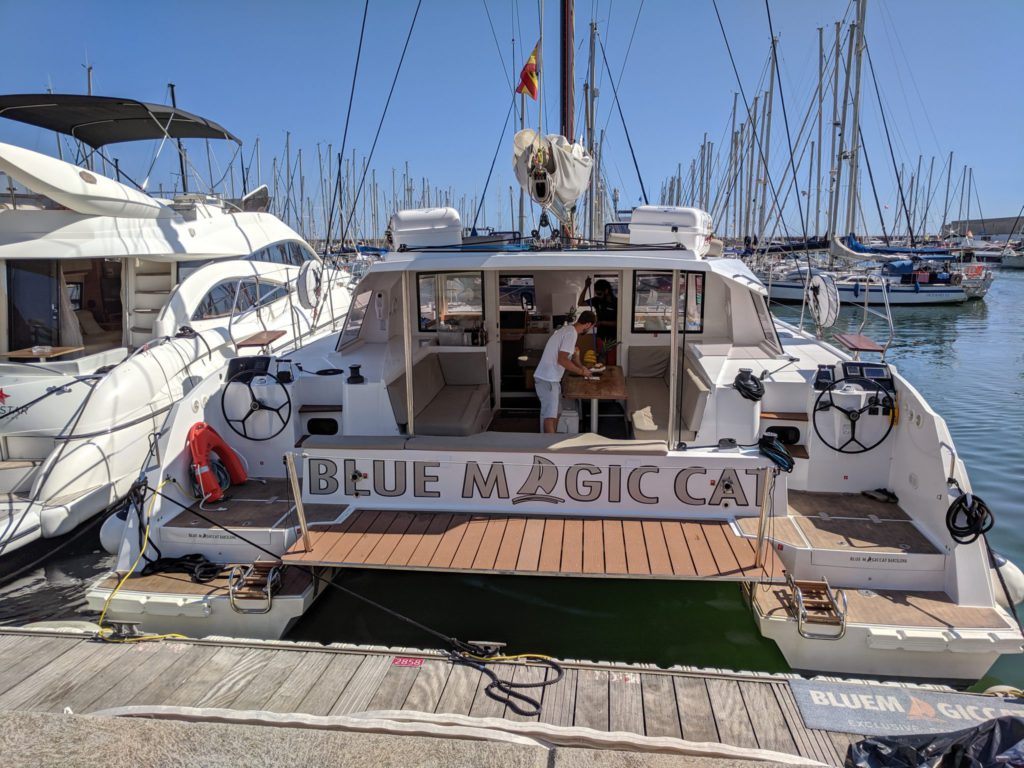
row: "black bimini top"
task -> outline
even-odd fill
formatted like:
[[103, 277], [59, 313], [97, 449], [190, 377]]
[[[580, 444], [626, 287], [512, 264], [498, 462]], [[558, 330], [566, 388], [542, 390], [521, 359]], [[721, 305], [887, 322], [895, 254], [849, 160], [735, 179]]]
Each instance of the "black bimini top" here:
[[68, 94], [26, 94], [22, 95], [0, 95], [0, 116], [71, 136], [96, 149], [108, 144], [149, 139], [178, 138], [226, 139], [241, 144], [240, 140], [216, 123], [171, 106], [152, 104], [121, 98]]

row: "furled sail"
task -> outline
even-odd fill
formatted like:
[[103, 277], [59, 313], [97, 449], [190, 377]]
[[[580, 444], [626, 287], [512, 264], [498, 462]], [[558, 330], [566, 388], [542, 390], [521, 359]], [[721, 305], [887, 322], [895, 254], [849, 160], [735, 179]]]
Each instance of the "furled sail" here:
[[553, 213], [564, 226], [568, 222], [579, 198], [587, 188], [593, 164], [593, 159], [582, 144], [569, 142], [564, 136], [558, 135], [541, 136], [531, 129], [525, 129], [515, 134], [513, 165], [517, 180], [534, 201]]

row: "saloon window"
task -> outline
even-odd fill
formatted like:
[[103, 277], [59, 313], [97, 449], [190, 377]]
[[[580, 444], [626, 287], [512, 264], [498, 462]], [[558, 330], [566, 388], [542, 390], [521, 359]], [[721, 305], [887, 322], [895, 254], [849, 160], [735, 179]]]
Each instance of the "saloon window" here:
[[192, 320], [204, 320], [225, 317], [231, 314], [235, 301], [238, 284], [236, 280], [220, 282], [206, 294], [192, 315]]
[[279, 283], [264, 280], [258, 283], [259, 305], [265, 305], [274, 302], [286, 297], [288, 293], [287, 287]]
[[358, 339], [372, 293], [369, 289], [357, 295], [351, 305], [347, 314], [344, 327], [337, 346], [338, 351]]
[[479, 326], [483, 317], [483, 287], [482, 272], [465, 272], [463, 273], [438, 273], [420, 274], [417, 281], [419, 317], [419, 331], [427, 332], [450, 328], [471, 328]]
[[[670, 332], [672, 284], [672, 272], [637, 271], [634, 275], [632, 318], [632, 329], [634, 333], [659, 333]], [[685, 315], [678, 311], [679, 331], [703, 333], [704, 307], [704, 273], [680, 272], [679, 307], [685, 307]]]

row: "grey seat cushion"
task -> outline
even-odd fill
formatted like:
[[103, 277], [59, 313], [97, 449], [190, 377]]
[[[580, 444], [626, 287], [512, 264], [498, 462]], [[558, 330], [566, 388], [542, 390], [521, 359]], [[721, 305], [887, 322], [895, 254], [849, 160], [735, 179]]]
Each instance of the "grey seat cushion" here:
[[661, 376], [655, 377], [629, 377], [626, 382], [627, 390], [627, 408], [630, 417], [636, 438], [666, 440], [668, 435], [669, 403], [669, 387]]
[[629, 440], [610, 438], [590, 433], [581, 433], [576, 435], [491, 432], [484, 432], [461, 438], [420, 436], [410, 438], [405, 446], [407, 450], [475, 452], [597, 454], [627, 454], [660, 456], [666, 453], [665, 441]]
[[479, 424], [485, 409], [489, 414], [489, 389], [485, 384], [476, 386], [445, 386], [430, 403], [417, 414], [414, 424], [415, 433], [446, 436], [455, 436], [472, 434], [481, 428]]

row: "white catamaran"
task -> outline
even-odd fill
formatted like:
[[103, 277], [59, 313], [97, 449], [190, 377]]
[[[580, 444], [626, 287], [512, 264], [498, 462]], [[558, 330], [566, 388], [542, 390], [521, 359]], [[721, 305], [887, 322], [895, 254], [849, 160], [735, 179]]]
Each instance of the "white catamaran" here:
[[[62, 535], [122, 497], [137, 476], [139, 460], [170, 407], [204, 377], [236, 355], [288, 350], [333, 328], [347, 308], [350, 292], [347, 276], [328, 277], [320, 259], [296, 232], [265, 210], [269, 199], [265, 186], [234, 203], [205, 193], [160, 200], [94, 171], [9, 144], [0, 144], [0, 169], [10, 193], [0, 203], [0, 353], [11, 361], [0, 364], [0, 556], [36, 540]], [[175, 108], [107, 97], [47, 95], [0, 96], [0, 116], [68, 134], [95, 149], [115, 141], [176, 138], [235, 138], [217, 124]], [[331, 290], [318, 297], [320, 279], [331, 282]]]
[[[493, 250], [459, 246], [459, 218], [451, 209], [405, 213], [391, 222], [396, 251], [362, 278], [342, 332], [287, 355], [231, 361], [176, 403], [147, 463], [139, 503], [104, 526], [118, 557], [115, 570], [89, 588], [88, 603], [109, 621], [139, 622], [145, 631], [277, 638], [305, 613], [339, 569], [356, 568], [739, 582], [763, 635], [775, 641], [794, 670], [973, 683], [1002, 655], [1022, 652], [1022, 634], [1007, 605], [982, 532], [985, 519], [944, 421], [890, 362], [861, 359], [856, 338], [843, 350], [771, 317], [764, 287], [740, 260], [704, 257], [711, 234], [711, 217], [699, 209], [641, 207], [634, 212], [627, 245], [579, 250]], [[512, 418], [501, 408], [550, 332], [574, 315], [586, 278], [605, 279], [617, 290], [615, 359], [590, 336], [579, 338], [582, 360], [596, 346], [598, 381], [565, 375], [562, 392], [578, 415], [591, 402], [591, 424], [563, 417], [561, 434], [540, 434], [535, 421]], [[165, 561], [201, 554], [213, 570], [196, 578], [139, 565], [158, 556]], [[618, 422], [598, 410], [601, 399], [622, 404]], [[221, 483], [203, 481], [212, 467]]]

